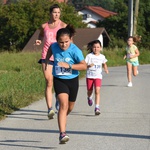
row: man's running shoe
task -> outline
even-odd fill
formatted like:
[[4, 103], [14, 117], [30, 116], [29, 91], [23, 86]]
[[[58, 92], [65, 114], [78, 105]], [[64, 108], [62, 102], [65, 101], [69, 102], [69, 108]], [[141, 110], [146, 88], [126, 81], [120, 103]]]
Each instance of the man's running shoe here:
[[62, 133], [61, 133], [59, 138], [60, 144], [64, 144], [69, 141], [69, 136], [65, 134], [67, 133], [64, 132]]
[[95, 115], [100, 115], [100, 109], [99, 108], [95, 108]]
[[93, 105], [93, 101], [91, 97], [90, 99], [88, 96], [88, 105], [91, 106]]
[[51, 108], [48, 110], [48, 117], [49, 119], [53, 119], [53, 117], [55, 114], [54, 110]]

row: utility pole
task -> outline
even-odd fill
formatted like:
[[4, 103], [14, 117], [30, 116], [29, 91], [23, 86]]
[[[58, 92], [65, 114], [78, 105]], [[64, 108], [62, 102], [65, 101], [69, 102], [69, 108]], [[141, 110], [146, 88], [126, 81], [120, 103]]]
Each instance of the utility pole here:
[[128, 36], [132, 36], [133, 34], [133, 0], [128, 0]]
[[134, 21], [133, 34], [135, 36], [137, 32], [136, 33], [137, 29], [137, 24], [138, 16], [139, 4], [139, 0], [135, 0], [135, 10], [134, 17]]

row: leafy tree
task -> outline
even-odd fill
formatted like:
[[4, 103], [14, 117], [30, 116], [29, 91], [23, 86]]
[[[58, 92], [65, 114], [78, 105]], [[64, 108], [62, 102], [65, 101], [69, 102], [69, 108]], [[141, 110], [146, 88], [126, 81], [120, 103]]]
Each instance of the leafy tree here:
[[[113, 40], [117, 39], [118, 42], [118, 39], [122, 39], [123, 41], [127, 36], [128, 31], [127, 33], [128, 28], [127, 30], [128, 20], [128, 13], [127, 15], [128, 9], [127, 4], [124, 4], [126, 3], [119, 1], [121, 0], [116, 0], [114, 5], [115, 9], [115, 11], [117, 14], [117, 15], [110, 17], [102, 21], [99, 21], [97, 25], [97, 27], [105, 27], [106, 31], [108, 32], [112, 39]], [[114, 43], [114, 47], [115, 45], [117, 43]]]
[[[42, 6], [42, 2], [41, 4], [40, 1], [37, 1], [37, 3], [32, 3], [26, 0], [24, 0], [19, 2], [8, 4], [10, 5], [3, 5], [2, 8], [3, 6], [2, 12], [3, 10], [3, 16], [0, 17], [2, 22], [0, 23], [2, 28], [2, 32], [0, 35], [0, 40], [2, 41], [1, 48], [3, 48], [9, 50], [16, 48], [18, 50], [22, 49], [27, 41], [31, 37], [38, 25], [41, 21], [42, 20], [45, 19], [44, 10], [41, 6]], [[43, 19], [39, 20], [40, 19], [37, 20], [33, 18], [36, 17], [37, 17], [38, 19], [39, 16]], [[50, 5], [46, 0], [45, 1], [45, 6]], [[42, 16], [40, 16], [40, 15], [40, 13], [44, 15]]]
[[110, 11], [114, 11], [114, 8], [115, 0], [99, 0], [99, 4], [97, 3], [95, 3], [99, 5], [97, 6], [100, 6]]
[[[0, 39], [1, 43], [0, 45], [0, 49], [10, 50], [14, 50], [15, 49], [18, 51], [22, 50], [22, 49], [33, 34], [41, 25], [43, 23], [48, 21], [49, 19], [49, 9], [52, 4], [54, 4], [55, 3], [47, 0], [31, 0], [33, 1], [26, 0], [22, 0], [14, 3], [10, 3], [9, 5], [0, 5]], [[62, 18], [64, 22], [72, 24], [77, 28], [81, 27], [85, 27], [85, 23], [82, 23], [82, 19], [80, 15], [79, 17], [72, 6], [68, 6], [65, 4], [59, 4], [62, 8]]]
[[62, 15], [61, 19], [67, 23], [69, 23], [73, 25], [75, 26], [73, 27], [80, 28], [85, 28], [87, 25], [86, 24], [82, 22], [82, 17], [80, 14], [79, 16], [76, 10], [75, 12], [75, 8], [73, 6], [69, 6], [63, 3], [62, 2], [61, 7], [63, 11], [62, 10]]
[[92, 6], [99, 6], [104, 8], [108, 10], [113, 10], [114, 9], [113, 5], [114, 7], [114, 1], [116, 0], [91, 0], [93, 1], [89, 0], [71, 0], [71, 2], [73, 5], [74, 6], [78, 8], [82, 8], [82, 7], [87, 5]]
[[[124, 1], [116, 0], [115, 0], [114, 7], [115, 8], [114, 11], [118, 13], [117, 15], [106, 19], [103, 21], [99, 21], [99, 24], [98, 22], [97, 27], [105, 27], [107, 31], [111, 37], [112, 41], [111, 46], [115, 47], [117, 45], [121, 46], [122, 45], [118, 43], [122, 43], [122, 41], [126, 41], [128, 34], [128, 0], [122, 0]], [[150, 39], [148, 38], [150, 35], [150, 21], [149, 17], [150, 13], [150, 1], [148, 0], [143, 0], [145, 1], [140, 1], [139, 12], [137, 30], [137, 35], [138, 35], [142, 36], [142, 42], [137, 46], [148, 47], [146, 48], [150, 47]]]
[[137, 34], [139, 35], [143, 38], [142, 39], [141, 45], [145, 47], [150, 48], [150, 37], [149, 39], [150, 35], [150, 17], [149, 19], [150, 13], [150, 1], [148, 0], [143, 0], [143, 1], [141, 0], [139, 4], [139, 12], [138, 19]]
[[3, 0], [0, 0], [0, 5], [4, 4], [3, 3]]

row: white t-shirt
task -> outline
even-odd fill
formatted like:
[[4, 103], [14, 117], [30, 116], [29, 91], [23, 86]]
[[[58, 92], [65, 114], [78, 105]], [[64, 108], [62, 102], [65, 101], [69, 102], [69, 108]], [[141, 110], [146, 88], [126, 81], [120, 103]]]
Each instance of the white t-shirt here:
[[86, 73], [86, 77], [89, 78], [95, 78], [93, 79], [97, 78], [102, 79], [102, 64], [106, 63], [107, 61], [107, 60], [103, 54], [98, 55], [98, 56], [93, 53], [91, 53], [87, 55], [85, 59], [85, 63], [86, 61], [87, 65], [94, 64], [94, 66], [88, 68]]

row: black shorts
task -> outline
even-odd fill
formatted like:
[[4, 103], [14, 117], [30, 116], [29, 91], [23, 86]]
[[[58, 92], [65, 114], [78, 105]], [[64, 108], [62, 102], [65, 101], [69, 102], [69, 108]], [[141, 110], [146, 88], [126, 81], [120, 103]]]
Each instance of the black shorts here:
[[[38, 62], [39, 64], [46, 63], [46, 60], [44, 59], [40, 59]], [[50, 61], [49, 59], [48, 63], [49, 65], [53, 65], [53, 61]]]
[[60, 94], [61, 93], [67, 93], [69, 96], [69, 101], [74, 102], [76, 101], [78, 90], [79, 86], [79, 82], [78, 77], [71, 79], [61, 79], [54, 77], [53, 81], [54, 85], [54, 89], [56, 94], [56, 96]]

